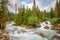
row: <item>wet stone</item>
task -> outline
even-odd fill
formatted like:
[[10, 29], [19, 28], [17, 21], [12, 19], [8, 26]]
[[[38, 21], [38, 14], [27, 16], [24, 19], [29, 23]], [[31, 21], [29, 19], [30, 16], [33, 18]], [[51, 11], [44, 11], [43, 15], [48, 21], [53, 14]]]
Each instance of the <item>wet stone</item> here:
[[44, 37], [44, 34], [42, 33], [38, 34], [43, 37]]
[[6, 31], [4, 30], [0, 30], [0, 40], [9, 40], [9, 36], [8, 36]]
[[47, 26], [43, 27], [46, 29], [49, 29], [49, 27]]

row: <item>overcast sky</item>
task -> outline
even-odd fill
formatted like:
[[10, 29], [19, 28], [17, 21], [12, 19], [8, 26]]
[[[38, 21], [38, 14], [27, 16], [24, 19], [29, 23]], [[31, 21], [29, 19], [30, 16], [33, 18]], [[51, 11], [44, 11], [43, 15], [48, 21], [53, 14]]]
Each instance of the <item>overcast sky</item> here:
[[[16, 2], [17, 6], [24, 5], [26, 9], [28, 5], [28, 8], [32, 9], [33, 4], [33, 0], [9, 0], [11, 5], [12, 6], [8, 6], [10, 11], [13, 12], [15, 12], [15, 4]], [[36, 2], [37, 7], [38, 6], [40, 10], [45, 10], [49, 11], [52, 6], [54, 9], [56, 0], [35, 0]], [[43, 7], [44, 4], [44, 9]]]

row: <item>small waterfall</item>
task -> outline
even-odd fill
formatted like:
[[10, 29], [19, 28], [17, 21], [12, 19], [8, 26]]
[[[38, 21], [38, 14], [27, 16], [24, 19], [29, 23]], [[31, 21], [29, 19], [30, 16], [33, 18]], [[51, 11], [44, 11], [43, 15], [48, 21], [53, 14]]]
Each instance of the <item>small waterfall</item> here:
[[42, 29], [47, 26], [50, 30], [51, 29], [51, 25], [52, 26], [50, 21], [44, 21], [46, 22], [42, 22], [40, 25], [42, 26], [39, 28], [43, 28]]

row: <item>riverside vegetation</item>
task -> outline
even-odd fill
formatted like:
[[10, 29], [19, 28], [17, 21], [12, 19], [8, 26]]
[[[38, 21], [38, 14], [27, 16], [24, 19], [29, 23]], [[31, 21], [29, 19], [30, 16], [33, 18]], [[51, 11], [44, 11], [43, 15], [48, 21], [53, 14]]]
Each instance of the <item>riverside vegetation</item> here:
[[[34, 3], [34, 6], [32, 8], [34, 9], [29, 9], [28, 6], [26, 10], [23, 4], [23, 7], [20, 7], [18, 11], [18, 13], [14, 14], [8, 11], [10, 10], [6, 9], [9, 8], [6, 6], [10, 4], [7, 4], [10, 2], [7, 0], [0, 0], [0, 30], [2, 31], [6, 28], [6, 23], [10, 21], [12, 21], [16, 23], [13, 25], [19, 26], [23, 26], [21, 27], [26, 26], [28, 28], [36, 28], [38, 24], [44, 21], [49, 21], [53, 24], [51, 25], [54, 25], [54, 29], [58, 28], [60, 28], [60, 25], [59, 26], [60, 22], [60, 0], [59, 1], [57, 0], [55, 6], [56, 4], [55, 9], [51, 8], [51, 10], [49, 12], [45, 10], [43, 11], [40, 10], [38, 6], [36, 7]], [[5, 37], [4, 35], [2, 34], [3, 33], [3, 32], [1, 33], [2, 35], [0, 38], [4, 38], [4, 39], [5, 40], [5, 39], [6, 38], [6, 39], [7, 40], [10, 38], [7, 36]], [[6, 32], [6, 31], [5, 30], [4, 34]], [[59, 31], [60, 32], [59, 30], [60, 30], [60, 29], [57, 31]], [[6, 34], [7, 34], [8, 33], [6, 33]], [[8, 37], [8, 38], [7, 38], [7, 37]]]

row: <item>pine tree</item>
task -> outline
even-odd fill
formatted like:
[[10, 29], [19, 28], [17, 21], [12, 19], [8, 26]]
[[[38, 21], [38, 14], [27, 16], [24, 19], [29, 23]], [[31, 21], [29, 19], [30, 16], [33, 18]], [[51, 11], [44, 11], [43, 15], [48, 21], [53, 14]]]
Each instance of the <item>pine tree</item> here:
[[58, 16], [60, 19], [60, 0], [58, 0], [56, 1], [56, 5], [55, 9]]
[[9, 19], [9, 21], [14, 21], [15, 15], [14, 13], [8, 12], [7, 12]]
[[51, 8], [50, 13], [50, 18], [52, 18], [56, 17], [56, 14], [54, 10], [52, 9], [54, 8]]
[[7, 14], [6, 11], [6, 5], [7, 7], [6, 3], [7, 5], [7, 0], [1, 0], [0, 5], [0, 28], [3, 29], [5, 28], [6, 23], [9, 19]]
[[35, 0], [33, 0], [33, 5], [32, 9], [33, 13], [32, 13], [35, 17], [36, 15], [36, 5]]
[[21, 9], [20, 7], [19, 10], [18, 14], [16, 14], [14, 22], [17, 24], [15, 25], [18, 25], [23, 24], [23, 23], [25, 19], [24, 16], [25, 18], [25, 10], [24, 5]]

